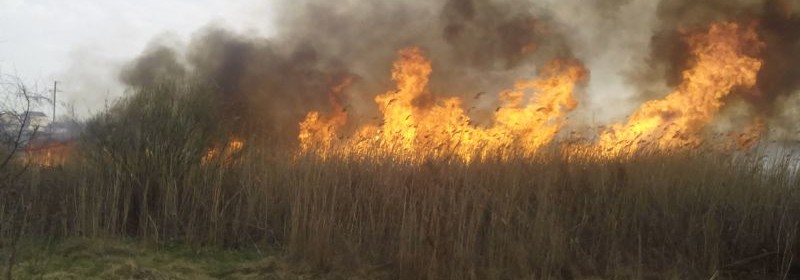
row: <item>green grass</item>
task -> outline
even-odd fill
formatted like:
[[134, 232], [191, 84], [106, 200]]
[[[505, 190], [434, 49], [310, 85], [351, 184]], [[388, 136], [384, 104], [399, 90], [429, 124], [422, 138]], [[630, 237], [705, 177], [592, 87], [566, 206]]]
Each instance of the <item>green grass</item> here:
[[360, 275], [338, 271], [323, 273], [298, 264], [291, 264], [278, 252], [244, 248], [235, 250], [206, 247], [198, 249], [176, 244], [156, 245], [116, 239], [97, 239], [73, 238], [62, 241], [25, 240], [20, 244], [21, 248], [19, 261], [14, 270], [14, 278], [19, 279], [248, 279], [371, 279], [376, 275]]

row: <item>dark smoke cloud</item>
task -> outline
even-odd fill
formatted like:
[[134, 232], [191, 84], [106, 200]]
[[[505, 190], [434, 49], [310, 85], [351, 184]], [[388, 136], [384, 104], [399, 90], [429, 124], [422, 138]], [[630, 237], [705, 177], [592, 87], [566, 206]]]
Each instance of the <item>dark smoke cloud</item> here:
[[762, 36], [767, 44], [767, 48], [764, 54], [765, 65], [759, 76], [759, 87], [761, 91], [759, 103], [774, 102], [776, 97], [794, 93], [800, 86], [800, 3], [792, 2], [795, 7], [790, 6], [788, 0], [783, 1], [771, 1], [765, 4], [761, 24]]
[[305, 114], [304, 110], [321, 110], [326, 106], [324, 95], [328, 88], [346, 75], [346, 71], [343, 66], [331, 59], [320, 56], [314, 48], [306, 45], [298, 45], [291, 48], [282, 47], [279, 42], [247, 35], [238, 34], [216, 27], [208, 27], [196, 35], [185, 50], [172, 46], [153, 44], [139, 57], [124, 68], [119, 77], [126, 85], [133, 87], [141, 87], [158, 84], [160, 82], [193, 78], [213, 85], [218, 94], [219, 108], [225, 117], [230, 118], [232, 126], [245, 126], [266, 128], [277, 131], [281, 131], [292, 125], [283, 120], [298, 120]]
[[324, 94], [348, 72], [343, 65], [332, 58], [323, 56], [311, 45], [298, 45], [291, 48], [283, 48], [279, 42], [231, 33], [221, 29], [212, 28], [205, 31], [191, 43], [191, 47], [187, 55], [189, 63], [194, 72], [216, 84], [221, 95], [223, 108], [229, 115], [274, 129], [280, 130], [287, 129], [285, 119], [298, 120], [305, 114], [304, 110], [322, 110], [328, 102]]
[[148, 49], [137, 59], [125, 67], [120, 74], [121, 81], [127, 85], [150, 85], [158, 83], [160, 79], [165, 77], [174, 78], [181, 78], [185, 76], [186, 70], [182, 64], [178, 60], [175, 50], [169, 47], [161, 45], [153, 45]]
[[499, 3], [488, 1], [464, 0], [448, 0], [444, 6], [441, 14], [442, 30], [442, 37], [449, 45], [455, 60], [480, 69], [505, 68], [512, 68], [530, 60], [526, 59], [528, 54], [538, 51], [543, 47], [552, 49], [558, 56], [571, 57], [570, 51], [560, 34], [553, 32], [548, 25], [552, 25], [552, 21], [541, 15], [532, 15], [526, 2], [514, 1]]
[[348, 76], [356, 79], [346, 106], [367, 116], [374, 107], [372, 97], [392, 88], [389, 74], [398, 49], [414, 46], [421, 47], [434, 62], [434, 73], [431, 86], [433, 92], [440, 88], [446, 94], [468, 89], [464, 94], [473, 95], [479, 91], [492, 91], [495, 85], [511, 86], [513, 80], [521, 77], [507, 74], [553, 57], [571, 57], [572, 53], [556, 24], [540, 11], [536, 11], [528, 1], [518, 0], [359, 1], [284, 0], [278, 3], [277, 35], [269, 39], [249, 34], [234, 33], [218, 27], [209, 27], [199, 32], [184, 49], [155, 43], [121, 73], [121, 79], [126, 85], [134, 87], [150, 84], [166, 77], [193, 77], [210, 81], [218, 87], [221, 107], [229, 117], [246, 120], [268, 131], [291, 131], [284, 134], [293, 136], [298, 122], [311, 110], [328, 110], [328, 90]]

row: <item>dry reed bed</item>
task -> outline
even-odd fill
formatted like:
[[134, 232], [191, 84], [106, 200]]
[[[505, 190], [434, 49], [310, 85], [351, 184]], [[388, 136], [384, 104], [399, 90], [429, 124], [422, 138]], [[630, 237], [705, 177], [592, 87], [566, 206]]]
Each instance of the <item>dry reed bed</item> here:
[[[466, 163], [441, 158], [414, 164], [375, 155], [363, 157], [293, 157], [290, 148], [278, 148], [264, 137], [245, 138], [245, 149], [227, 158], [201, 163], [208, 144], [225, 140], [226, 133], [210, 121], [207, 99], [181, 94], [163, 94], [177, 89], [168, 87], [135, 95], [111, 112], [93, 120], [72, 159], [62, 167], [30, 170], [17, 185], [19, 191], [5, 198], [4, 205], [18, 205], [24, 215], [25, 233], [34, 236], [132, 237], [161, 243], [178, 242], [201, 246], [272, 247], [323, 270], [375, 269], [403, 279], [449, 279], [584, 278], [595, 276], [620, 279], [657, 278], [697, 279], [715, 277], [786, 277], [796, 259], [800, 218], [800, 185], [787, 156], [733, 155], [702, 151], [668, 154], [643, 154], [624, 159], [598, 159], [590, 154], [576, 157], [546, 150], [535, 158], [514, 157], [500, 161], [489, 160]], [[0, 215], [6, 221], [10, 212], [3, 211]]]
[[171, 173], [174, 166], [151, 166], [135, 172], [120, 166], [97, 166], [87, 163], [41, 171], [25, 193], [30, 208], [28, 233], [63, 236], [128, 236], [161, 242], [184, 242], [197, 245], [277, 247], [321, 269], [368, 267], [387, 270], [402, 278], [490, 278], [612, 276], [637, 279], [649, 275], [672, 275], [678, 278], [700, 278], [746, 271], [776, 275], [787, 274], [796, 251], [800, 203], [796, 174], [784, 172], [790, 168], [777, 165], [765, 170], [757, 157], [733, 157], [707, 154], [655, 155], [604, 161], [565, 158], [548, 154], [536, 159], [467, 163], [432, 160], [417, 165], [390, 160], [304, 157], [292, 160], [252, 149], [244, 151], [234, 162], [195, 165], [180, 176]]

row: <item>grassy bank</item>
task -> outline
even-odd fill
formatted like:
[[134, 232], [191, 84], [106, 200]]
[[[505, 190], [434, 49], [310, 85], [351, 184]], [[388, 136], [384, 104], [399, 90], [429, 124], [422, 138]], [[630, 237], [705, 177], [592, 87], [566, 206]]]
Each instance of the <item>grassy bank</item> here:
[[20, 245], [20, 259], [13, 273], [16, 279], [183, 279], [191, 280], [212, 279], [340, 279], [346, 277], [350, 278], [371, 279], [379, 275], [367, 271], [355, 272], [347, 272], [347, 276], [341, 272], [320, 272], [309, 267], [288, 262], [279, 252], [261, 250], [257, 248], [239, 248], [235, 250], [215, 248], [192, 248], [178, 244], [163, 244], [159, 245], [115, 239], [95, 239], [74, 238], [66, 240], [55, 241], [37, 240], [24, 240]]

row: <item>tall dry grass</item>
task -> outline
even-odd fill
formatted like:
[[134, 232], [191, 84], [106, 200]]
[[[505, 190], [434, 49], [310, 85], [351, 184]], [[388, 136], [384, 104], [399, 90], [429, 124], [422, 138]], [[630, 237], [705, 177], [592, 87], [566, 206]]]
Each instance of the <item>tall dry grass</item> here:
[[[273, 146], [274, 141], [226, 129], [225, 121], [214, 111], [216, 99], [205, 87], [168, 84], [142, 89], [92, 121], [70, 161], [62, 167], [31, 169], [22, 193], [28, 219], [26, 234], [37, 236], [133, 237], [162, 243], [179, 242], [200, 246], [269, 246], [283, 249], [288, 254], [321, 270], [379, 269], [397, 279], [582, 279], [592, 277], [619, 279], [681, 279], [786, 278], [796, 262], [800, 216], [800, 180], [789, 157], [759, 152], [735, 155], [699, 151], [669, 154], [650, 154], [615, 160], [598, 160], [591, 157], [569, 157], [555, 151], [544, 151], [539, 157], [465, 163], [444, 158], [418, 164], [378, 157], [293, 157], [290, 148]], [[232, 133], [244, 138], [246, 147], [229, 158], [202, 162], [208, 147], [227, 140]]]

